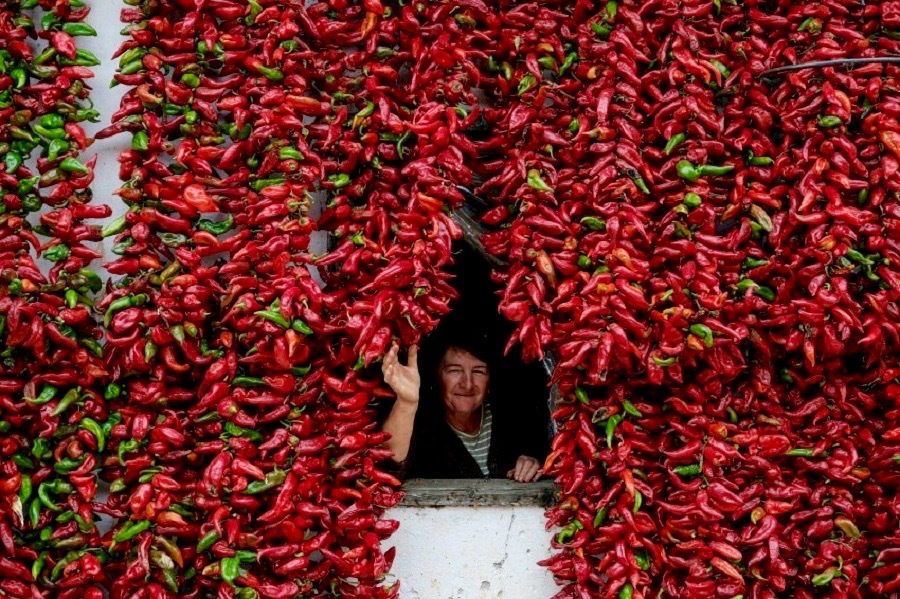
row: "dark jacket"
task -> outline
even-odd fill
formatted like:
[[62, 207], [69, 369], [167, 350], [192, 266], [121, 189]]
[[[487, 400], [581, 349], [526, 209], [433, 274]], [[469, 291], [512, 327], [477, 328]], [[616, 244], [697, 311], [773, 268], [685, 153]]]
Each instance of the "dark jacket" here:
[[[399, 465], [400, 478], [485, 478], [476, 462], [446, 421], [442, 413], [420, 409], [417, 413], [407, 461]], [[543, 463], [547, 450], [547, 440], [546, 421], [543, 425], [528, 414], [520, 413], [495, 405], [492, 409], [491, 439], [488, 460], [490, 478], [505, 478], [508, 471], [514, 467], [519, 456], [528, 455]]]

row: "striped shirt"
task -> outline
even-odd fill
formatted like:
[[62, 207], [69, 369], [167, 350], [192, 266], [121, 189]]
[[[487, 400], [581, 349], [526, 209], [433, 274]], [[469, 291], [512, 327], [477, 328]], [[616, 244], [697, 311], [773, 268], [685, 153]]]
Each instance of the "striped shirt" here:
[[472, 456], [485, 476], [489, 476], [488, 457], [491, 439], [491, 430], [492, 418], [490, 410], [485, 408], [482, 414], [482, 420], [481, 427], [478, 433], [470, 434], [459, 431], [451, 426], [451, 428], [461, 441], [467, 450]]

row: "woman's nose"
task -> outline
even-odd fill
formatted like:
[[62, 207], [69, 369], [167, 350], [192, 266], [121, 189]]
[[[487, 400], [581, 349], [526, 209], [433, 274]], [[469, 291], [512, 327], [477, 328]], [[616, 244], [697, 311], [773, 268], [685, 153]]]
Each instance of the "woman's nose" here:
[[461, 384], [464, 390], [468, 390], [474, 388], [475, 382], [473, 373], [464, 373], [461, 380]]

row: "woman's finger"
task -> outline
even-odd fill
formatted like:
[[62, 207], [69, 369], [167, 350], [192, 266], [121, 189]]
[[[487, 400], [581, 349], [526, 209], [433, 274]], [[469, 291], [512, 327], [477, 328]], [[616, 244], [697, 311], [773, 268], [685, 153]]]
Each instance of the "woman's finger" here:
[[516, 479], [520, 482], [527, 482], [531, 466], [531, 464], [527, 458], [521, 459], [517, 465], [517, 475]]
[[417, 345], [412, 345], [409, 349], [408, 354], [408, 358], [407, 363], [408, 367], [418, 370], [417, 355]]

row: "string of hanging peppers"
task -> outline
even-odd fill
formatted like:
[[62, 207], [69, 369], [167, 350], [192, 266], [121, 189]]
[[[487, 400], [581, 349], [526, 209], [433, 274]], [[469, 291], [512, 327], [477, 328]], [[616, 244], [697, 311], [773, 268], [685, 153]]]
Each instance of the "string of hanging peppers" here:
[[[330, 0], [305, 6], [268, 0], [127, 1], [116, 83], [128, 89], [101, 137], [130, 134], [130, 148], [119, 157], [125, 215], [101, 228], [86, 221], [108, 218], [110, 209], [91, 200], [93, 166], [79, 122], [95, 118], [84, 83], [99, 60], [77, 46], [77, 37], [94, 34], [81, 0], [21, 0], [0, 8], [0, 151], [3, 155], [0, 260], [0, 591], [18, 597], [194, 597], [397, 596], [399, 586], [387, 575], [394, 555], [379, 546], [398, 526], [380, 515], [400, 499], [373, 407], [390, 396], [373, 365], [395, 339], [411, 345], [435, 326], [456, 296], [447, 271], [460, 229], [448, 215], [468, 187], [495, 205], [482, 215], [484, 247], [509, 265], [495, 272], [502, 314], [517, 325], [507, 350], [519, 343], [527, 360], [553, 354], [562, 401], [552, 413], [559, 430], [544, 469], [559, 485], [559, 502], [547, 512], [554, 553], [544, 564], [562, 586], [559, 597], [890, 596], [900, 590], [900, 426], [898, 422], [900, 113], [897, 87], [899, 4], [671, 2], [439, 3]], [[100, 237], [113, 238], [107, 286], [90, 270]], [[324, 254], [310, 248], [316, 229], [334, 241]], [[100, 534], [100, 517], [113, 519], [112, 530]]]
[[[100, 597], [104, 556], [94, 508], [97, 497], [97, 472], [113, 420], [103, 396], [96, 391], [111, 377], [103, 362], [102, 331], [93, 317], [93, 294], [101, 290], [101, 278], [89, 269], [100, 254], [92, 247], [100, 238], [100, 227], [88, 221], [109, 217], [109, 207], [92, 202], [91, 187], [95, 158], [82, 162], [81, 154], [90, 143], [79, 122], [97, 120], [86, 83], [99, 59], [76, 45], [78, 37], [97, 34], [84, 20], [90, 10], [81, 2], [62, 3], [27, 1], [5, 3], [0, 18], [3, 40], [0, 57], [3, 82], [2, 107], [3, 202], [0, 209], [3, 292], [0, 301], [0, 332], [3, 336], [0, 405], [2, 488], [0, 495], [0, 588], [4, 595], [18, 597], [41, 596], [39, 589], [53, 587], [57, 597]], [[46, 275], [38, 268], [38, 257], [50, 266]]]

